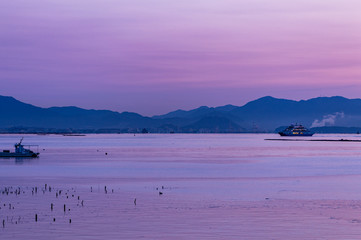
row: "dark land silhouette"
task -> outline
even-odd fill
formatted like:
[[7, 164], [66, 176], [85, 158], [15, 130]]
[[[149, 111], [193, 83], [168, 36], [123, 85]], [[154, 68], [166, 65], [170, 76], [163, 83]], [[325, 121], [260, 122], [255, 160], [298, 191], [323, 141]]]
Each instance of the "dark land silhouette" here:
[[76, 107], [58, 107], [42, 108], [21, 102], [12, 97], [0, 96], [0, 132], [5, 133], [140, 133], [144, 132], [155, 133], [247, 133], [275, 132], [293, 123], [300, 123], [316, 132], [323, 133], [352, 133], [361, 132], [361, 99], [348, 99], [340, 96], [330, 97], [322, 97], [298, 101], [274, 98], [269, 96], [252, 101], [242, 106], [227, 105], [218, 107], [211, 107], [203, 106], [189, 111], [178, 110], [162, 115], [147, 117], [131, 112], [118, 112], [106, 110], [88, 110]]

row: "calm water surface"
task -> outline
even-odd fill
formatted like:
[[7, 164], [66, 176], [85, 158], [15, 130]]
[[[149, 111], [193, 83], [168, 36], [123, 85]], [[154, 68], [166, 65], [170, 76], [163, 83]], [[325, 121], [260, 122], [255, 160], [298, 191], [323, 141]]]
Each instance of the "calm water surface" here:
[[[25, 135], [24, 144], [39, 144], [40, 155], [39, 159], [0, 159], [0, 190], [10, 187], [21, 190], [21, 194], [0, 194], [0, 239], [7, 239], [209, 239], [361, 239], [361, 142], [267, 141], [263, 139], [281, 138], [272, 134], [162, 134], [129, 135], [125, 134], [108, 134], [104, 135], [69, 136], [53, 135]], [[13, 144], [20, 139], [21, 135], [0, 135], [0, 148], [13, 150]], [[310, 139], [348, 139], [361, 140], [361, 136], [356, 135], [316, 135]], [[61, 189], [62, 195], [55, 196]], [[38, 214], [38, 222], [33, 218]], [[54, 207], [51, 212], [51, 202]]]

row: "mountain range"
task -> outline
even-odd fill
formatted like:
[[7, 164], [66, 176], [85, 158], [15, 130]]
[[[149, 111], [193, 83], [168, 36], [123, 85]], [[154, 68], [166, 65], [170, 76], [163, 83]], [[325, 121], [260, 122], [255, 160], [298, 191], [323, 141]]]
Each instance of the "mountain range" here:
[[12, 97], [0, 96], [0, 132], [64, 132], [127, 133], [146, 132], [167, 133], [171, 132], [202, 133], [273, 132], [293, 123], [300, 123], [319, 132], [344, 132], [357, 131], [361, 126], [361, 99], [348, 99], [340, 96], [330, 97], [321, 97], [298, 101], [274, 98], [269, 96], [260, 98], [241, 106], [228, 105], [217, 107], [210, 107], [204, 106], [191, 110], [178, 110], [162, 115], [147, 117], [131, 112], [118, 112], [106, 110], [88, 110], [76, 107], [58, 107], [42, 108], [21, 102]]

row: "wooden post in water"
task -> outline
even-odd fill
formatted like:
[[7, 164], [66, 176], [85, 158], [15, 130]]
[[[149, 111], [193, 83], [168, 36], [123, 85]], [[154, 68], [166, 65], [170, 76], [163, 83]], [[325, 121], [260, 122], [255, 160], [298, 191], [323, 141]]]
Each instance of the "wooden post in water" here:
[[35, 219], [36, 223], [38, 219], [38, 215], [36, 214], [35, 214]]

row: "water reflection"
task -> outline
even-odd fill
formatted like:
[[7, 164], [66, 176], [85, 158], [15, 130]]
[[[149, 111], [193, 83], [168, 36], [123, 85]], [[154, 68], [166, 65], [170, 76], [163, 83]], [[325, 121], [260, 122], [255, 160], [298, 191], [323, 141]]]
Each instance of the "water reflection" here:
[[14, 160], [15, 160], [15, 164], [21, 165], [25, 163], [31, 163], [38, 162], [38, 158], [26, 157], [15, 157]]
[[36, 163], [40, 160], [38, 158], [26, 157], [1, 157], [0, 160], [0, 165], [13, 165], [15, 162], [15, 165], [20, 165], [29, 163], [30, 164]]

